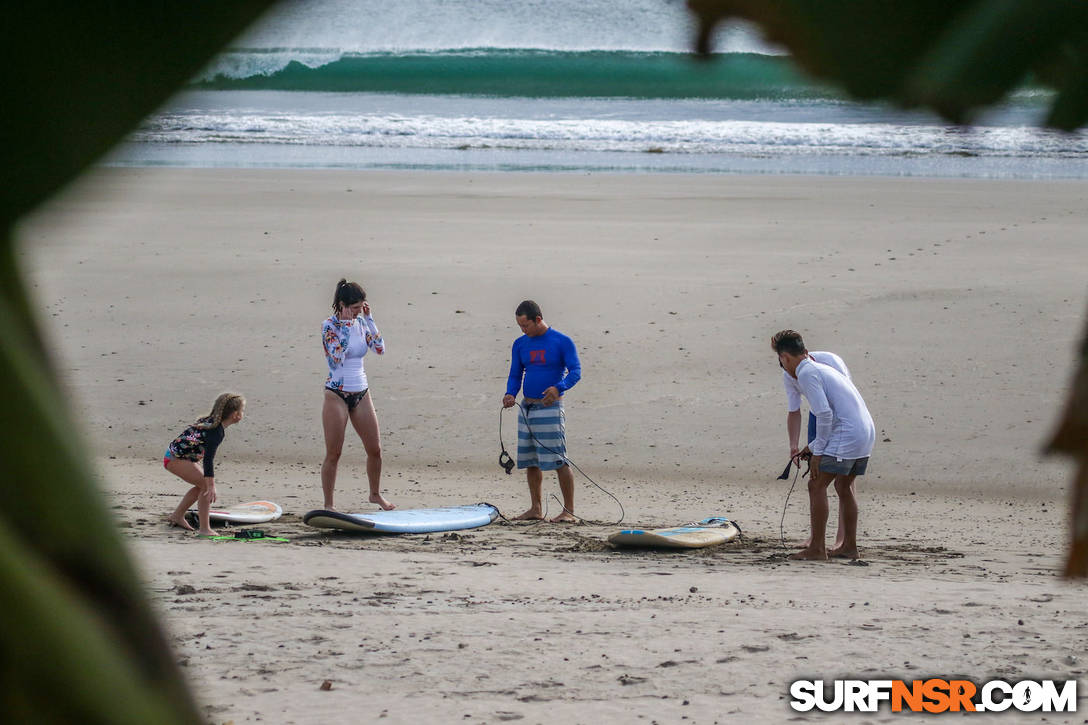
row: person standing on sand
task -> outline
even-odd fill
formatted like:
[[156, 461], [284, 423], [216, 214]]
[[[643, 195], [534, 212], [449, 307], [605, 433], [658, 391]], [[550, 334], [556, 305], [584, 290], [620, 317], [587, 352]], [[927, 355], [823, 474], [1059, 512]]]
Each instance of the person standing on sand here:
[[[774, 346], [781, 367], [796, 380], [817, 420], [815, 439], [797, 455], [801, 457], [811, 456], [809, 484], [811, 536], [808, 545], [790, 558], [808, 560], [826, 560], [828, 555], [856, 559], [858, 555], [856, 536], [857, 532], [858, 507], [853, 485], [856, 476], [864, 475], [875, 440], [875, 426], [863, 399], [851, 380], [833, 367], [812, 359], [798, 334], [782, 336]], [[843, 543], [828, 552], [825, 547], [825, 537], [828, 514], [827, 488], [833, 482], [839, 496], [844, 526]]]
[[574, 482], [572, 470], [565, 458], [565, 418], [562, 396], [580, 380], [582, 368], [572, 339], [550, 327], [543, 319], [541, 309], [535, 301], [527, 300], [519, 304], [515, 313], [516, 322], [524, 334], [514, 342], [506, 392], [502, 401], [503, 407], [508, 408], [517, 404], [516, 396], [520, 389], [524, 392], [518, 419], [518, 444], [517, 467], [526, 471], [531, 503], [528, 510], [516, 518], [520, 520], [539, 520], [543, 518], [542, 494], [543, 470], [556, 470], [563, 499], [563, 510], [551, 522], [574, 522]]
[[[192, 527], [185, 518], [189, 509], [196, 501], [198, 508], [198, 535], [204, 537], [216, 535], [210, 526], [210, 506], [217, 498], [214, 475], [214, 460], [218, 447], [224, 439], [226, 428], [241, 421], [244, 416], [245, 398], [237, 393], [223, 393], [215, 399], [211, 413], [195, 422], [170, 443], [164, 455], [164, 468], [193, 487], [185, 495], [175, 510], [168, 518], [169, 524], [191, 531]], [[202, 467], [196, 464], [202, 460]]]
[[382, 467], [382, 452], [379, 426], [363, 364], [363, 358], [369, 349], [380, 355], [385, 353], [384, 341], [371, 314], [365, 291], [359, 284], [342, 279], [337, 283], [332, 306], [334, 314], [324, 321], [322, 329], [323, 346], [329, 370], [325, 385], [322, 418], [326, 450], [321, 469], [321, 478], [325, 509], [334, 510], [334, 491], [339, 461], [343, 449], [346, 427], [349, 419], [363, 444], [367, 455], [366, 467], [369, 486], [369, 502], [377, 504], [384, 510], [396, 508], [379, 492]]
[[[790, 447], [790, 460], [796, 459], [800, 451], [799, 442], [801, 423], [801, 415], [800, 411], [802, 394], [798, 381], [783, 369], [782, 376], [787, 399], [787, 430]], [[847, 379], [851, 379], [850, 373], [843, 359], [834, 353], [823, 351], [812, 351], [807, 354], [817, 362], [829, 365], [844, 375]], [[788, 338], [796, 340], [796, 344], [805, 347], [801, 334], [792, 330], [782, 330], [771, 337], [771, 346], [775, 351], [781, 341]], [[834, 549], [841, 548], [845, 537], [843, 499], [840, 497], [838, 525]], [[816, 416], [810, 409], [808, 417], [807, 441], [810, 445], [816, 437]], [[857, 496], [852, 484], [851, 491]]]

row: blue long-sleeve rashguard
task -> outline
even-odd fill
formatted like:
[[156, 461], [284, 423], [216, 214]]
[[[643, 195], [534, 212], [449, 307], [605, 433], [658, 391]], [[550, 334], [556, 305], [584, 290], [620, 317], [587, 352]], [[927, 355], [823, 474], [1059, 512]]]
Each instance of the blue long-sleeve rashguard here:
[[556, 386], [561, 396], [578, 382], [581, 376], [580, 363], [574, 343], [569, 337], [551, 327], [544, 334], [534, 337], [523, 335], [514, 341], [512, 348], [512, 359], [506, 393], [515, 397], [521, 388], [527, 398], [542, 398], [547, 387]]

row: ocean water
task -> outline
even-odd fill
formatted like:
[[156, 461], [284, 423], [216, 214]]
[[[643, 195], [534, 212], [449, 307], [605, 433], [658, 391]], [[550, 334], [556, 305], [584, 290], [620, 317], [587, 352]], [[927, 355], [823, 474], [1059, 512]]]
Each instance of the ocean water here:
[[1036, 128], [1051, 96], [1043, 89], [1027, 87], [968, 127], [953, 127], [926, 113], [852, 102], [800, 73], [781, 49], [764, 44], [755, 28], [737, 25], [721, 29], [715, 58], [699, 62], [687, 53], [694, 27], [681, 1], [658, 0], [554, 0], [512, 3], [498, 0], [311, 0], [285, 3], [222, 53], [165, 107], [144, 122], [105, 163], [142, 166], [309, 167], [454, 170], [864, 174], [1016, 178], [1084, 178], [1088, 172], [1088, 133], [1065, 134]]

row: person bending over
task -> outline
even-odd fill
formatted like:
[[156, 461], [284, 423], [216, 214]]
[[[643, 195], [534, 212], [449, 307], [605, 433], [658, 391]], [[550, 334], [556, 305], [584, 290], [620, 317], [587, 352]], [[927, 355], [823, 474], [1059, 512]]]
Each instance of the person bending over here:
[[[802, 395], [798, 381], [783, 369], [782, 374], [787, 400], [787, 431], [790, 449], [790, 460], [797, 459], [800, 452], [799, 442], [802, 416], [800, 411]], [[849, 379], [850, 373], [843, 359], [835, 353], [824, 351], [811, 351], [807, 354], [813, 360], [833, 367]], [[774, 335], [771, 340], [772, 349], [776, 349], [780, 341], [787, 338], [795, 339], [797, 344], [804, 347], [804, 343], [800, 333], [792, 330], [782, 330]], [[839, 517], [834, 549], [841, 548], [845, 536], [844, 523], [843, 499], [839, 498]], [[811, 444], [816, 434], [816, 418], [810, 409], [808, 416], [807, 443]], [[856, 495], [856, 490], [852, 487], [851, 491]], [[803, 547], [809, 546], [807, 540]]]
[[191, 531], [192, 527], [186, 519], [186, 514], [195, 501], [198, 507], [198, 535], [207, 537], [214, 536], [209, 517], [210, 505], [217, 500], [214, 473], [214, 460], [218, 447], [224, 439], [226, 428], [241, 421], [244, 417], [245, 399], [237, 393], [223, 393], [214, 401], [211, 413], [197, 420], [170, 443], [164, 455], [164, 468], [192, 486], [168, 519], [171, 524]]
[[839, 496], [844, 525], [844, 537], [841, 545], [831, 550], [831, 556], [858, 558], [857, 539], [858, 506], [853, 486], [856, 476], [864, 475], [875, 440], [875, 426], [863, 399], [851, 380], [833, 367], [813, 360], [798, 336], [781, 338], [775, 348], [780, 366], [796, 380], [816, 419], [816, 438], [798, 456], [811, 455], [809, 489], [811, 535], [809, 544], [790, 558], [812, 560], [826, 560], [829, 553], [826, 549], [825, 540], [828, 506], [827, 489], [833, 482]]

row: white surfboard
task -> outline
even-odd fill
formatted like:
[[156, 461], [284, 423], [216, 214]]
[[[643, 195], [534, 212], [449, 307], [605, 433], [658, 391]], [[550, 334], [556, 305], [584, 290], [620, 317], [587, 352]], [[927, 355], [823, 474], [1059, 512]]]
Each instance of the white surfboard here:
[[309, 511], [302, 519], [305, 524], [318, 528], [370, 533], [426, 533], [469, 529], [488, 525], [498, 517], [498, 510], [491, 504], [481, 504], [441, 508], [382, 511], [355, 514], [324, 510]]
[[723, 517], [712, 517], [680, 527], [646, 530], [642, 529], [621, 530], [609, 536], [608, 541], [617, 546], [667, 548], [701, 548], [725, 543], [734, 539], [741, 533], [738, 525], [731, 520]]
[[[239, 524], [253, 524], [266, 523], [278, 519], [282, 514], [282, 509], [279, 504], [268, 501], [254, 501], [223, 508], [212, 508], [209, 513], [210, 522], [215, 522]], [[198, 514], [196, 509], [192, 509], [186, 514], [194, 522]]]

